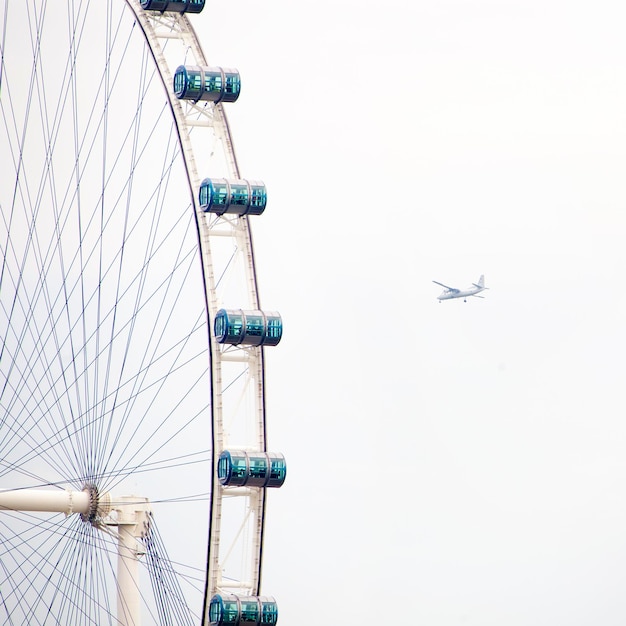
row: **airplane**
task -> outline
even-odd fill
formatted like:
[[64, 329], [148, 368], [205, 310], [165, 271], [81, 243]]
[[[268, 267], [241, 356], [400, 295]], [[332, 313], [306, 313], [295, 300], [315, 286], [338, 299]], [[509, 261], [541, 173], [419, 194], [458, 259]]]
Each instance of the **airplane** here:
[[438, 300], [440, 301], [457, 298], [464, 298], [464, 302], [467, 302], [467, 297], [473, 296], [482, 298], [484, 297], [477, 294], [489, 288], [484, 286], [484, 275], [481, 275], [477, 283], [472, 283], [473, 286], [466, 290], [462, 290], [442, 284], [442, 283], [433, 280], [434, 283], [444, 288], [444, 290], [440, 296], [438, 296]]

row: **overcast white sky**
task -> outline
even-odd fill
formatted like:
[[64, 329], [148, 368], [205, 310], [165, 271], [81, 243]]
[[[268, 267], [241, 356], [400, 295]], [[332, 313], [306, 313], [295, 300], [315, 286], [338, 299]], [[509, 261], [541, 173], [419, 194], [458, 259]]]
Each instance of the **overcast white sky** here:
[[[271, 194], [267, 212], [253, 222], [262, 304], [283, 314], [286, 334], [281, 345], [267, 355], [269, 446], [287, 454], [290, 474], [284, 488], [269, 497], [263, 591], [278, 598], [283, 626], [410, 623], [435, 625], [623, 625], [626, 621], [626, 424], [624, 412], [626, 164], [626, 7], [619, 1], [500, 0], [362, 1], [213, 0], [194, 22], [211, 63], [240, 69], [243, 81], [242, 98], [227, 109], [243, 176], [265, 180]], [[464, 287], [484, 273], [489, 290], [483, 300], [439, 302], [432, 279]]]

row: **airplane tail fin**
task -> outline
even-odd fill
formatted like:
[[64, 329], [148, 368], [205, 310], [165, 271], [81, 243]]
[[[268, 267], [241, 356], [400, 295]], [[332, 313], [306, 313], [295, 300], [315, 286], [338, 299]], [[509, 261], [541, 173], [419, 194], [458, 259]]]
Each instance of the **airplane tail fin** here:
[[476, 287], [485, 289], [484, 282], [484, 275], [481, 275], [477, 283], [473, 283]]

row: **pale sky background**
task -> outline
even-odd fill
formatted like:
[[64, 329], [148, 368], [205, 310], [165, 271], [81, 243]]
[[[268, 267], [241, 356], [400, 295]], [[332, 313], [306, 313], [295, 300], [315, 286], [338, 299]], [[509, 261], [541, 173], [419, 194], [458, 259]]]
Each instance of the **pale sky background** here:
[[[626, 8], [618, 1], [501, 0], [361, 1], [213, 0], [194, 22], [210, 63], [239, 69], [244, 83], [239, 101], [227, 109], [243, 177], [264, 179], [270, 194], [267, 212], [253, 224], [262, 306], [281, 311], [286, 325], [282, 344], [266, 354], [269, 447], [287, 454], [289, 474], [284, 488], [270, 494], [265, 548], [263, 592], [278, 598], [281, 625], [423, 623], [431, 626], [622, 625], [626, 622], [626, 427], [624, 403], [626, 170]], [[484, 300], [439, 302], [433, 279], [465, 288], [484, 272], [489, 289]]]

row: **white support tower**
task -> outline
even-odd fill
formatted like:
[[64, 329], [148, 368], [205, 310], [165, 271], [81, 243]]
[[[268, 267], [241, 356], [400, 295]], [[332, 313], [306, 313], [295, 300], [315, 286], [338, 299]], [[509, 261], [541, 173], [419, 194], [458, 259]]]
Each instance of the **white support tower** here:
[[146, 553], [141, 540], [146, 537], [150, 526], [151, 510], [147, 499], [135, 496], [111, 496], [108, 492], [99, 496], [93, 488], [88, 486], [83, 491], [63, 490], [25, 489], [0, 491], [0, 511], [12, 511], [62, 513], [66, 515], [79, 514], [94, 526], [104, 530], [108, 527], [118, 527], [116, 532], [118, 541], [117, 570], [117, 621], [120, 626], [141, 626], [141, 597], [139, 587], [138, 559]]

